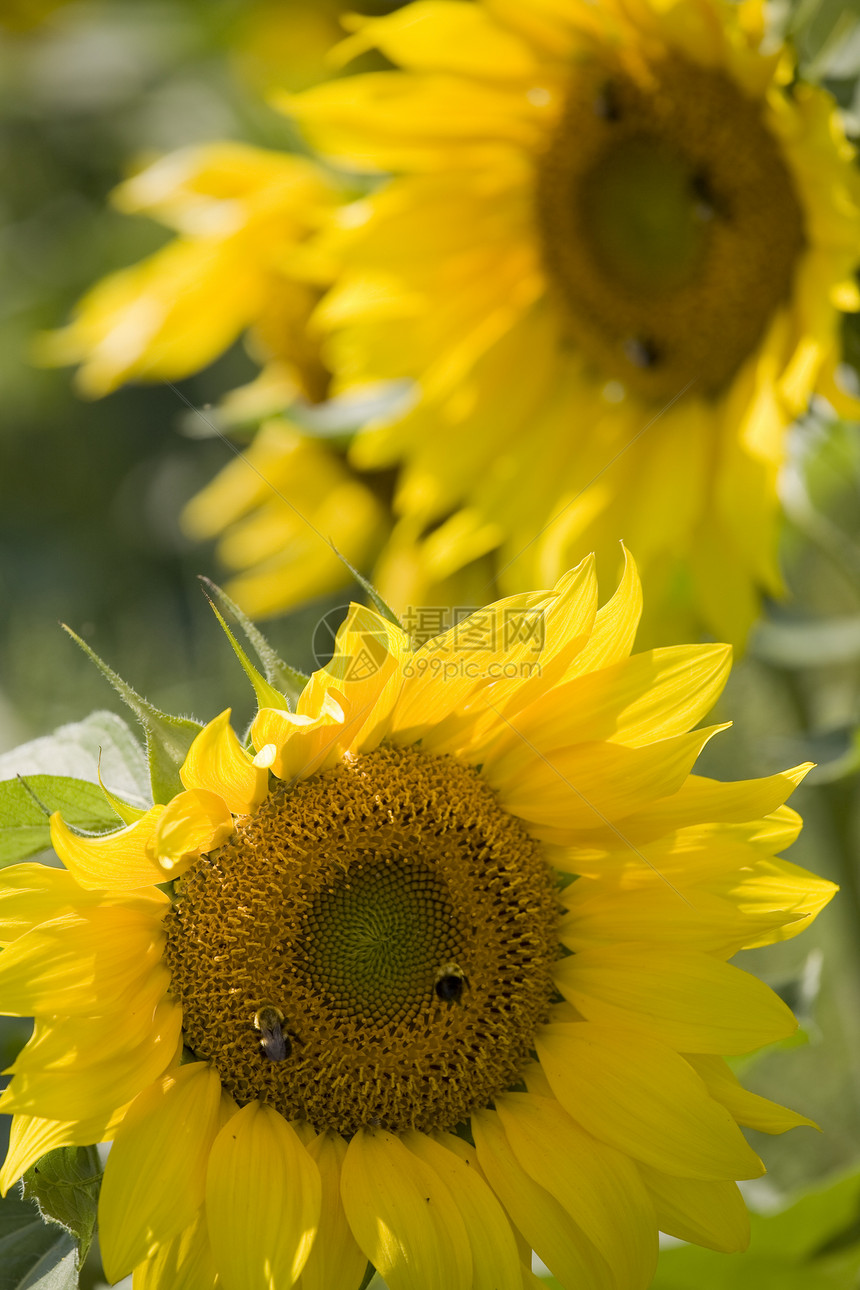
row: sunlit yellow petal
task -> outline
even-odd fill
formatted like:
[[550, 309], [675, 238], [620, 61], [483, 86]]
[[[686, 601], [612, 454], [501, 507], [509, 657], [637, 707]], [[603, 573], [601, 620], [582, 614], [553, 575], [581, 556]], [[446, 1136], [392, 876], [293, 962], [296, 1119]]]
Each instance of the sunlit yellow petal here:
[[521, 1280], [517, 1247], [510, 1224], [500, 1204], [477, 1170], [462, 1159], [450, 1143], [450, 1134], [435, 1140], [415, 1130], [410, 1130], [403, 1137], [404, 1145], [437, 1174], [451, 1194], [464, 1224], [472, 1253], [472, 1290], [519, 1290]]
[[722, 1058], [715, 1055], [688, 1055], [688, 1060], [705, 1084], [711, 1096], [725, 1107], [739, 1123], [765, 1133], [780, 1134], [798, 1126], [817, 1127], [813, 1121], [802, 1115], [745, 1089]]
[[143, 1091], [130, 1107], [118, 1131], [108, 1159], [99, 1197], [99, 1223], [101, 1252], [107, 1277], [112, 1283], [129, 1273], [139, 1263], [157, 1254], [158, 1246], [192, 1225], [204, 1199], [208, 1154], [217, 1132], [221, 1086], [216, 1072], [205, 1064], [184, 1065]]
[[85, 907], [119, 900], [133, 908], [143, 910], [150, 909], [155, 917], [169, 906], [169, 898], [155, 888], [136, 890], [133, 895], [81, 887], [69, 872], [38, 863], [24, 863], [4, 868], [0, 895], [0, 944], [9, 943], [44, 921], [59, 914], [79, 911]]
[[763, 1171], [762, 1163], [746, 1143], [729, 1113], [711, 1099], [692, 1067], [670, 1049], [630, 1032], [587, 1023], [543, 1027], [536, 1039], [538, 1055], [556, 1096], [571, 1116], [598, 1139], [669, 1174], [710, 1180], [758, 1177]]
[[147, 1032], [139, 1042], [100, 1066], [83, 1065], [48, 1073], [26, 1071], [15, 1075], [0, 1099], [0, 1108], [5, 1111], [65, 1120], [109, 1117], [113, 1110], [127, 1104], [149, 1083], [178, 1060], [181, 1050], [181, 1010], [174, 999], [166, 998], [158, 1004]]
[[[555, 1099], [536, 1097], [531, 1094], [508, 1094], [496, 1099], [496, 1107], [507, 1138], [520, 1164], [535, 1181], [541, 1183], [576, 1221], [612, 1269], [620, 1285], [645, 1290], [653, 1277], [657, 1256], [657, 1240], [654, 1213], [633, 1163], [626, 1156], [587, 1134], [564, 1111]], [[617, 1214], [623, 1212], [627, 1218], [622, 1231], [618, 1231]]]
[[134, 1269], [133, 1290], [215, 1290], [217, 1275], [208, 1237], [205, 1213], [200, 1209], [192, 1224], [173, 1238], [159, 1243], [155, 1253]]
[[322, 698], [319, 712], [313, 716], [272, 709], [261, 709], [252, 724], [252, 739], [257, 750], [273, 744], [277, 751], [271, 765], [272, 772], [282, 780], [305, 778], [313, 774], [330, 759], [336, 757], [338, 747], [343, 743], [346, 720], [346, 702], [341, 695], [328, 691]]
[[287, 1121], [270, 1107], [252, 1101], [229, 1120], [217, 1137], [211, 1151], [206, 1188], [206, 1206], [210, 1241], [219, 1276], [226, 1290], [276, 1290], [293, 1285], [302, 1271], [316, 1234], [322, 1202], [319, 1170]]
[[341, 1187], [346, 1216], [357, 1243], [392, 1290], [449, 1290], [450, 1286], [470, 1285], [472, 1275], [472, 1259], [467, 1233], [452, 1194], [434, 1169], [413, 1155], [397, 1137], [383, 1130], [359, 1130], [349, 1143], [342, 1170]]
[[0, 989], [6, 1014], [17, 1015], [100, 1012], [121, 997], [127, 989], [144, 980], [161, 955], [163, 935], [157, 920], [128, 910], [96, 908], [52, 919], [22, 936], [0, 955]]
[[195, 788], [187, 790], [173, 798], [160, 815], [151, 839], [147, 845], [147, 853], [157, 865], [161, 873], [160, 881], [179, 877], [204, 853], [215, 849], [229, 837], [234, 828], [231, 813], [220, 794], [208, 790]]
[[5, 1196], [13, 1184], [18, 1181], [23, 1173], [47, 1153], [60, 1146], [86, 1146], [111, 1139], [124, 1114], [125, 1108], [120, 1107], [110, 1113], [86, 1120], [61, 1121], [24, 1115], [14, 1115], [11, 1125], [9, 1149], [0, 1174], [0, 1195]]
[[567, 999], [590, 1021], [642, 1031], [679, 1050], [724, 1053], [742, 1053], [792, 1035], [798, 1024], [791, 1012], [778, 996], [758, 979], [730, 965], [693, 950], [662, 949], [658, 958], [650, 946], [617, 944], [609, 948], [584, 950], [559, 962], [554, 973], [555, 983]]
[[230, 724], [231, 709], [227, 709], [202, 729], [193, 742], [180, 772], [184, 788], [205, 790], [220, 796], [229, 811], [237, 815], [247, 814], [258, 807], [267, 793], [268, 777], [265, 768], [255, 766], [251, 758], [242, 748]]
[[304, 1134], [300, 1125], [296, 1125], [296, 1131], [319, 1170], [322, 1184], [322, 1200], [318, 1231], [299, 1282], [300, 1290], [328, 1290], [335, 1285], [340, 1290], [359, 1290], [367, 1269], [367, 1259], [356, 1243], [348, 1224], [341, 1199], [340, 1177], [347, 1144], [338, 1133], [325, 1133], [314, 1135], [307, 1125]]
[[563, 1286], [593, 1286], [597, 1290], [610, 1290], [618, 1285], [608, 1265], [570, 1214], [549, 1191], [534, 1181], [519, 1163], [506, 1136], [496, 1111], [480, 1110], [470, 1119], [481, 1169], [518, 1230]]
[[80, 886], [87, 888], [134, 890], [164, 881], [164, 874], [150, 858], [149, 847], [162, 815], [163, 808], [156, 806], [139, 821], [114, 833], [89, 837], [84, 837], [74, 833], [66, 826], [58, 811], [51, 816], [51, 838], [53, 847]]

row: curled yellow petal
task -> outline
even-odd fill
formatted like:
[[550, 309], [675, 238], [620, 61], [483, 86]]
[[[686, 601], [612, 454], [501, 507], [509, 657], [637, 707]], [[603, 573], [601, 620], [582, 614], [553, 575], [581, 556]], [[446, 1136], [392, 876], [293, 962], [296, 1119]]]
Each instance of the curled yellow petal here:
[[219, 847], [233, 831], [234, 826], [231, 814], [221, 795], [204, 789], [191, 789], [177, 795], [163, 810], [147, 849], [148, 854], [160, 869], [158, 881], [176, 878], [186, 871], [200, 855]]
[[322, 695], [320, 706], [315, 716], [305, 713], [290, 713], [284, 710], [262, 709], [257, 715], [252, 726], [252, 741], [262, 754], [269, 744], [275, 746], [276, 752], [271, 762], [271, 770], [279, 779], [288, 780], [305, 778], [317, 772], [331, 756], [335, 755], [343, 740], [345, 720], [344, 701], [341, 696], [329, 691]]
[[231, 710], [228, 708], [207, 724], [192, 743], [179, 775], [186, 790], [198, 789], [212, 792], [221, 798], [231, 813], [238, 815], [247, 814], [255, 810], [266, 796], [268, 784], [267, 769], [249, 756], [241, 746], [230, 724]]
[[71, 831], [56, 811], [50, 819], [52, 846], [77, 882], [84, 888], [133, 890], [163, 882], [165, 877], [153, 861], [149, 848], [163, 810], [161, 806], [155, 806], [137, 822], [113, 833], [91, 837], [83, 837]]

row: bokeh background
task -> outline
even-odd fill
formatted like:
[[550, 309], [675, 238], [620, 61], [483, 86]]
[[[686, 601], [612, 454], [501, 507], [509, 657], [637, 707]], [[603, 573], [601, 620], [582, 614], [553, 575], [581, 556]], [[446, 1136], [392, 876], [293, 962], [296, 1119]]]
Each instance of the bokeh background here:
[[[65, 621], [156, 706], [206, 719], [232, 703], [238, 725], [252, 714], [252, 695], [201, 593], [197, 574], [219, 577], [211, 552], [183, 538], [177, 520], [182, 504], [230, 458], [233, 450], [187, 407], [204, 409], [256, 371], [241, 345], [179, 388], [134, 386], [93, 404], [76, 397], [70, 372], [40, 370], [29, 361], [34, 334], [63, 323], [73, 302], [98, 277], [155, 249], [170, 236], [151, 222], [112, 212], [105, 198], [134, 162], [188, 144], [227, 138], [287, 149], [299, 146], [286, 121], [265, 104], [269, 89], [307, 85], [325, 74], [323, 51], [337, 37], [336, 4], [320, 0], [189, 0], [51, 4], [3, 1], [0, 11], [0, 254], [0, 754], [101, 707], [123, 713], [121, 701], [57, 625]], [[805, 1289], [860, 1285], [860, 735], [860, 426], [832, 422], [815, 408], [794, 433], [792, 461], [781, 486], [787, 513], [782, 556], [791, 597], [765, 614], [713, 720], [732, 718], [735, 726], [709, 746], [701, 771], [727, 778], [766, 774], [810, 758], [819, 765], [793, 800], [807, 825], [790, 858], [840, 883], [843, 892], [801, 939], [743, 958], [780, 991], [802, 1019], [799, 1038], [738, 1066], [749, 1087], [809, 1114], [822, 1128], [764, 1140], [753, 1137], [771, 1172], [749, 1189], [750, 1203], [769, 1213], [791, 1197], [845, 1175], [842, 1228], [808, 1248], [830, 1259], [796, 1282]], [[775, 19], [794, 34], [806, 75], [828, 83], [860, 133], [860, 9], [832, 0], [776, 7]], [[311, 667], [313, 627], [343, 596], [311, 604], [265, 629], [278, 649], [299, 668]], [[736, 1261], [705, 1254], [687, 1267], [669, 1252], [658, 1283], [670, 1290], [729, 1283]], [[30, 1029], [20, 1021], [0, 1023], [0, 1055], [7, 1066]], [[89, 1261], [83, 1284], [99, 1282], [98, 1260]], [[749, 1286], [770, 1286], [753, 1264]], [[832, 1217], [839, 1205], [833, 1199], [818, 1206]], [[362, 2], [364, 13], [396, 7]], [[859, 332], [847, 341], [860, 357]]]

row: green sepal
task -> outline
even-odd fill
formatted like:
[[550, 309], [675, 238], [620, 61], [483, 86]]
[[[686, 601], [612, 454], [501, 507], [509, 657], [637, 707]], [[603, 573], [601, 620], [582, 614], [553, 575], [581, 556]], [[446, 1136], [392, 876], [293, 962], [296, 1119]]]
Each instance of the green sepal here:
[[178, 772], [194, 739], [203, 727], [198, 721], [164, 713], [142, 697], [115, 672], [69, 627], [63, 624], [64, 629], [98, 668], [127, 705], [135, 714], [143, 728], [146, 738], [150, 779], [154, 803], [167, 803], [184, 789]]
[[51, 847], [49, 817], [55, 811], [60, 811], [66, 823], [83, 832], [100, 832], [117, 827], [117, 816], [99, 786], [76, 778], [47, 775], [27, 775], [0, 782], [0, 868], [23, 860]]
[[332, 543], [332, 549], [337, 557], [363, 589], [375, 607], [384, 618], [402, 631], [406, 631], [396, 612], [391, 608], [371, 582], [358, 571]]
[[240, 649], [213, 602], [213, 597], [225, 612], [238, 622], [262, 665], [265, 680], [282, 701], [275, 705], [268, 700], [260, 705], [284, 707], [284, 700], [288, 710], [294, 707], [308, 679], [308, 675], [289, 665], [281, 658], [256, 626], [230, 597], [216, 584], [206, 577], [200, 577], [210, 603], [260, 698], [260, 693], [249, 666], [259, 678], [260, 674]]
[[286, 695], [272, 685], [268, 681], [253, 664], [237, 640], [217, 606], [211, 598], [207, 597], [210, 606], [254, 689], [259, 709], [270, 708], [290, 710], [290, 704]]
[[78, 1243], [78, 1267], [82, 1266], [90, 1247], [96, 1226], [98, 1199], [102, 1176], [102, 1170], [97, 1149], [93, 1146], [85, 1147], [59, 1147], [48, 1153], [26, 1171], [22, 1180], [23, 1196], [27, 1199], [35, 1201], [43, 1220], [48, 1223], [58, 1224], [69, 1232]]

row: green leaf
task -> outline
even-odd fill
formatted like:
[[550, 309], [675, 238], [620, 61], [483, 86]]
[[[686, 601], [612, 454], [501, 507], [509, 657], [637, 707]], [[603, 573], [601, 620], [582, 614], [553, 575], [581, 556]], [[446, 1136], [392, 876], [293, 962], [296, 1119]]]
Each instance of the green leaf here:
[[[207, 590], [207, 595], [214, 610], [213, 597], [225, 612], [238, 622], [263, 667], [266, 682], [288, 701], [288, 706], [294, 707], [308, 679], [307, 675], [293, 668], [281, 658], [256, 626], [224, 591], [208, 578], [202, 577], [201, 581]], [[217, 615], [241, 661], [248, 658], [240, 650], [232, 634], [228, 631], [221, 615]]]
[[77, 1246], [71, 1234], [55, 1225], [46, 1225], [41, 1219], [37, 1208], [14, 1191], [0, 1201], [0, 1290], [77, 1290], [78, 1282]]
[[143, 727], [146, 737], [150, 779], [154, 803], [165, 803], [184, 790], [178, 772], [194, 739], [203, 727], [196, 721], [164, 713], [142, 697], [102, 660], [80, 637], [64, 624], [63, 628], [95, 664], [127, 705], [135, 714]]
[[33, 775], [0, 782], [0, 867], [22, 860], [50, 847], [49, 815], [58, 809], [67, 823], [83, 831], [100, 831], [118, 827], [118, 819], [101, 789], [83, 780], [49, 775]]
[[46, 1154], [24, 1174], [22, 1182], [24, 1198], [36, 1201], [40, 1213], [46, 1222], [60, 1225], [74, 1237], [79, 1247], [78, 1267], [82, 1265], [88, 1253], [96, 1226], [98, 1199], [102, 1176], [102, 1170], [97, 1150], [94, 1146], [84, 1147], [60, 1147]]
[[99, 763], [105, 784], [125, 799], [132, 799], [144, 806], [149, 804], [150, 787], [145, 753], [136, 735], [121, 717], [109, 711], [96, 711], [82, 721], [61, 726], [51, 734], [22, 745], [0, 756], [0, 780], [9, 780], [20, 774], [26, 776], [42, 774], [71, 777], [97, 784]]

